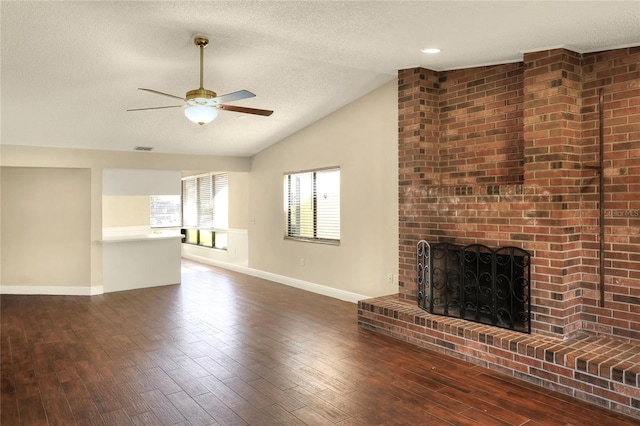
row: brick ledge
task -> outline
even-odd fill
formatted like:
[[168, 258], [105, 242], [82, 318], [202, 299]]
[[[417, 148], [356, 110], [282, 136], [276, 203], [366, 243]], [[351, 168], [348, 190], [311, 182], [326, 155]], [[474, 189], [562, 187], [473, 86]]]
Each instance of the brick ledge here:
[[636, 345], [598, 336], [564, 339], [534, 334], [526, 334], [458, 319], [430, 314], [420, 309], [416, 304], [401, 298], [397, 295], [392, 295], [358, 301], [358, 324], [362, 328], [381, 333], [404, 341], [480, 365], [503, 373], [640, 419], [640, 348]]

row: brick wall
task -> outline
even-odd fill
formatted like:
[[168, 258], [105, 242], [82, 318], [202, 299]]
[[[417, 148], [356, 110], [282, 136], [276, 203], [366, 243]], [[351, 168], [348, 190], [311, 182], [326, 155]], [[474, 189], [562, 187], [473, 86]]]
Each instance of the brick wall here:
[[597, 303], [598, 295], [593, 283], [597, 282], [598, 248], [597, 218], [594, 213], [597, 208], [598, 200], [596, 176], [592, 173], [586, 177], [583, 189], [582, 207], [585, 219], [582, 227], [583, 245], [583, 321], [586, 329], [640, 341], [640, 49], [634, 48], [584, 55], [582, 59], [582, 133], [584, 164], [598, 162], [598, 107], [598, 89], [604, 88], [604, 112], [605, 128], [604, 132], [605, 188], [605, 268], [606, 303], [604, 308], [600, 308]]
[[[494, 247], [513, 245], [532, 252], [532, 330], [536, 333], [560, 337], [587, 330], [640, 343], [640, 120], [640, 48], [631, 48], [585, 55], [561, 49], [526, 54], [522, 63], [440, 72], [418, 68], [399, 71], [399, 149], [400, 297], [415, 301], [417, 294], [415, 248], [420, 238], [432, 242], [449, 241], [462, 244], [479, 243]], [[598, 90], [603, 87], [605, 95], [605, 240], [606, 252], [605, 307], [599, 307], [599, 213], [598, 170]]]

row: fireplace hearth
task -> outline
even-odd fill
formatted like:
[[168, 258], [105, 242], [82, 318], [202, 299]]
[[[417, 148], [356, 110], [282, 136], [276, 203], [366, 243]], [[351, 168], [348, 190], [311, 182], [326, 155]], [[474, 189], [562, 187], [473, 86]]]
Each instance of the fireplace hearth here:
[[431, 244], [422, 239], [417, 245], [418, 306], [429, 313], [464, 319], [489, 325], [527, 333], [531, 333], [530, 308], [530, 253], [517, 247], [503, 247], [494, 249], [480, 244], [462, 246], [447, 242]]

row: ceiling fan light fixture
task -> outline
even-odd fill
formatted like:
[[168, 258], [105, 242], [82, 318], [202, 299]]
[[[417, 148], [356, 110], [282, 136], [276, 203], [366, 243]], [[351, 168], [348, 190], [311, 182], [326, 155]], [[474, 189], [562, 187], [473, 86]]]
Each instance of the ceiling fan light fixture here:
[[237, 112], [265, 116], [270, 116], [274, 111], [243, 107], [237, 107], [220, 103], [223, 102], [230, 102], [250, 98], [256, 95], [246, 90], [242, 90], [219, 96], [214, 91], [208, 90], [203, 87], [203, 61], [204, 63], [203, 51], [210, 41], [205, 37], [196, 37], [194, 41], [195, 45], [199, 47], [200, 53], [200, 87], [194, 90], [188, 91], [184, 98], [174, 95], [150, 89], [139, 88], [139, 90], [145, 91], [181, 100], [187, 105], [174, 105], [157, 107], [128, 109], [127, 111], [137, 111], [170, 108], [184, 108], [185, 116], [191, 121], [200, 125], [206, 124], [214, 120], [217, 116], [220, 109]]
[[200, 125], [203, 125], [211, 122], [217, 117], [218, 113], [218, 108], [215, 106], [196, 104], [191, 104], [186, 107], [184, 111], [187, 118], [191, 121]]

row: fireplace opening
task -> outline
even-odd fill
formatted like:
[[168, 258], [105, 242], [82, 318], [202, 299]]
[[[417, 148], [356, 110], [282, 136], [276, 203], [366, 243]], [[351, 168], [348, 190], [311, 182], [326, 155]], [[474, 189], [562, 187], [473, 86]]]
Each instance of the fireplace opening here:
[[503, 247], [494, 249], [480, 244], [462, 246], [447, 242], [431, 244], [422, 239], [417, 246], [418, 306], [429, 313], [470, 320], [476, 322], [527, 333], [531, 333], [530, 310], [530, 253], [517, 247]]

